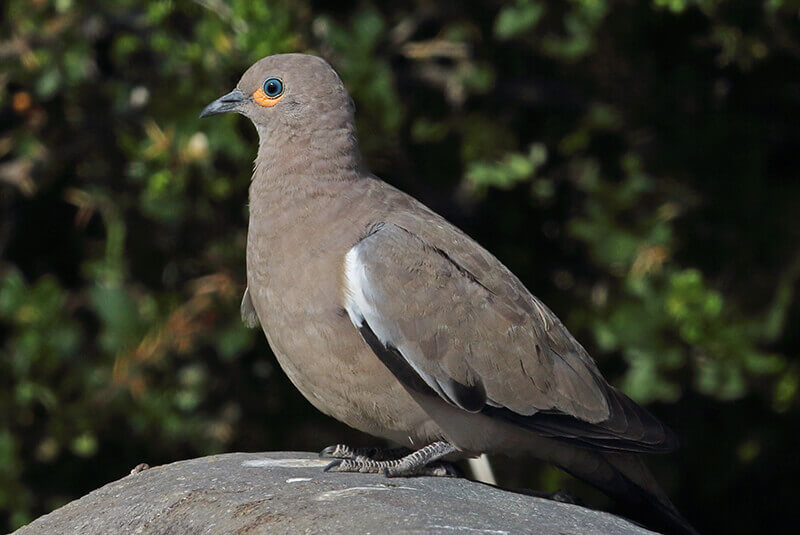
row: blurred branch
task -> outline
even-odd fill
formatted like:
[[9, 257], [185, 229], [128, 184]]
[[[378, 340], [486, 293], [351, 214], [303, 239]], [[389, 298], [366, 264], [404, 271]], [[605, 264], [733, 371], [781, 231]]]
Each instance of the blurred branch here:
[[400, 49], [402, 54], [409, 59], [418, 60], [446, 59], [454, 61], [464, 61], [469, 59], [469, 48], [466, 43], [457, 42], [441, 39], [432, 39], [432, 40], [412, 42], [403, 44]]
[[32, 178], [32, 170], [34, 166], [34, 162], [29, 158], [22, 157], [7, 163], [0, 164], [0, 181], [8, 183], [19, 189], [24, 196], [31, 197], [36, 193], [36, 186]]

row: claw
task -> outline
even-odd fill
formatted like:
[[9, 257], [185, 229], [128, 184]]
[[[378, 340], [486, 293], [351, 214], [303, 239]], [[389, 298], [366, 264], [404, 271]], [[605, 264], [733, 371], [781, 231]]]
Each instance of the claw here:
[[342, 464], [343, 460], [341, 459], [336, 459], [332, 461], [323, 469], [323, 472], [327, 472], [337, 467]]
[[352, 459], [358, 455], [358, 450], [355, 450], [344, 444], [334, 444], [323, 449], [319, 454], [320, 457], [328, 457], [344, 459]]
[[325, 448], [319, 452], [319, 457], [322, 458], [328, 456], [332, 456], [338, 447], [338, 446], [333, 445], [335, 446], [329, 446]]

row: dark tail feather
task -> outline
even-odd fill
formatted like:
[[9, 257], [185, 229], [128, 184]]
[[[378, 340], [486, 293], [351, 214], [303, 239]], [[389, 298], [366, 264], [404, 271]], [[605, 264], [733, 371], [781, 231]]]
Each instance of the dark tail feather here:
[[589, 450], [583, 450], [569, 462], [560, 465], [564, 470], [594, 486], [619, 501], [633, 519], [644, 522], [648, 527], [659, 529], [671, 535], [700, 535], [678, 511], [660, 487], [639, 455], [616, 453], [602, 453]]

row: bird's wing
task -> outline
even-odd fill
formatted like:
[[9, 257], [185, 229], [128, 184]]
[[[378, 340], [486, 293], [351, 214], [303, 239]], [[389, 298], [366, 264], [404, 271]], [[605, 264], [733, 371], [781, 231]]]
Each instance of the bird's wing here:
[[494, 257], [442, 219], [436, 226], [436, 235], [412, 232], [401, 220], [397, 223], [376, 223], [347, 254], [344, 263], [344, 305], [348, 315], [372, 349], [407, 388], [433, 393], [460, 409], [502, 419], [547, 436], [566, 439], [612, 450], [637, 451], [664, 451], [675, 448], [671, 433], [645, 410], [606, 383], [592, 359], [546, 306], [528, 292], [517, 278]]

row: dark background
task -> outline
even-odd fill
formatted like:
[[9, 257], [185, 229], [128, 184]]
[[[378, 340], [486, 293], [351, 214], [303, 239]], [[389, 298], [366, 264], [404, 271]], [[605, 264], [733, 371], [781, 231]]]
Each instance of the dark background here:
[[[237, 310], [243, 289], [247, 189], [257, 137], [247, 120], [229, 115], [200, 123], [196, 116], [207, 103], [230, 89], [253, 60], [277, 52], [306, 51], [325, 56], [339, 72], [355, 98], [363, 150], [375, 173], [446, 215], [498, 256], [560, 316], [598, 361], [607, 377], [677, 430], [685, 445], [677, 454], [653, 458], [652, 466], [680, 509], [705, 533], [792, 533], [797, 514], [800, 353], [798, 135], [800, 131], [800, 2], [787, 0], [587, 0], [353, 3], [327, 2], [6, 0], [0, 21], [0, 529], [12, 529], [117, 477], [141, 462], [157, 464], [218, 452], [321, 448], [335, 442], [376, 443], [317, 412], [296, 392], [278, 368], [261, 333], [243, 328]], [[554, 469], [497, 458], [494, 463], [502, 484], [553, 490], [567, 486], [594, 506], [614, 506]]]

